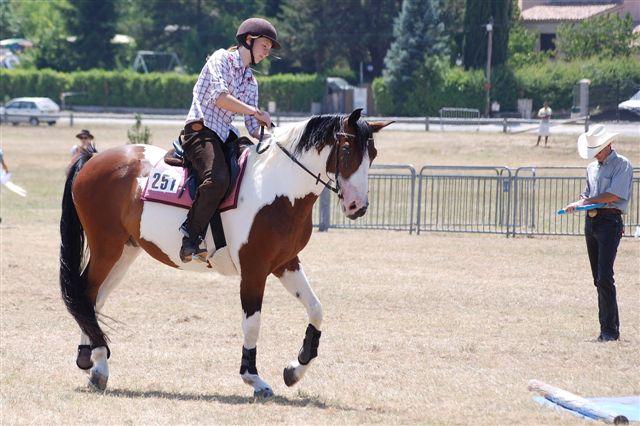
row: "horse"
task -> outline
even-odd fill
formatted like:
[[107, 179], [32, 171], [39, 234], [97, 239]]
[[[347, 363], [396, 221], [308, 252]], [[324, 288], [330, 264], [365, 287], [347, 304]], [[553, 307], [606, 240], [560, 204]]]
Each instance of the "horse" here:
[[141, 194], [154, 164], [161, 162], [167, 151], [152, 145], [126, 145], [109, 149], [99, 153], [94, 149], [86, 150], [70, 167], [64, 189], [61, 214], [60, 285], [63, 301], [82, 331], [75, 364], [89, 374], [89, 388], [105, 392], [109, 375], [108, 360], [110, 356], [108, 338], [101, 328], [97, 318], [108, 296], [119, 283], [139, 253], [143, 250], [159, 262], [174, 268], [240, 276], [243, 342], [240, 374], [243, 382], [253, 387], [255, 397], [272, 397], [274, 391], [259, 375], [256, 365], [256, 350], [261, 318], [261, 309], [267, 276], [274, 274], [290, 294], [297, 298], [306, 310], [309, 322], [298, 356], [284, 368], [283, 376], [286, 386], [292, 386], [302, 378], [317, 355], [323, 317], [322, 305], [311, 287], [297, 254], [306, 246], [312, 233], [312, 212], [315, 201], [326, 186], [337, 193], [342, 211], [348, 218], [355, 219], [365, 214], [368, 206], [368, 175], [371, 164], [377, 155], [373, 135], [392, 122], [368, 122], [361, 118], [361, 110], [357, 109], [348, 115], [320, 115], [301, 122], [273, 129], [271, 139], [249, 147], [245, 172], [238, 194], [236, 207], [220, 214], [227, 245], [217, 251], [209, 229], [206, 238], [208, 261], [183, 263], [178, 258], [181, 241], [180, 224], [186, 219], [187, 209], [142, 200]]

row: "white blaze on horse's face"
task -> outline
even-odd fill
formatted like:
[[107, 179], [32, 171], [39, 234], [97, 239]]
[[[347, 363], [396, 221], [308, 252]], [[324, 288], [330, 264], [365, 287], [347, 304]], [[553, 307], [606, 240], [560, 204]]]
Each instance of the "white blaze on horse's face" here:
[[371, 162], [367, 150], [365, 150], [359, 165], [353, 174], [347, 177], [343, 177], [340, 173], [338, 179], [341, 191], [341, 207], [344, 214], [351, 219], [357, 219], [365, 214], [368, 206], [368, 179], [370, 164]]

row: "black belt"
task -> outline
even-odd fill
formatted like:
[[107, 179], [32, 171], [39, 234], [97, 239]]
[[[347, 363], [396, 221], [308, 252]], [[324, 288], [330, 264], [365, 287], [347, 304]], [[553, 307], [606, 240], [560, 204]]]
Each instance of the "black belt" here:
[[621, 215], [622, 211], [618, 209], [614, 208], [601, 208], [597, 209], [588, 210], [587, 215], [592, 218], [593, 218], [599, 215]]

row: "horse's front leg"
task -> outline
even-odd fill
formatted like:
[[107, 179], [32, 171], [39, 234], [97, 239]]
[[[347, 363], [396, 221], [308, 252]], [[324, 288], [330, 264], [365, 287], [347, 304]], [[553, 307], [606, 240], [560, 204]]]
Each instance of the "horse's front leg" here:
[[256, 347], [259, 334], [261, 315], [261, 308], [266, 280], [266, 276], [247, 276], [243, 275], [241, 281], [241, 286], [240, 291], [242, 308], [244, 313], [243, 318], [242, 325], [244, 336], [240, 374], [244, 382], [254, 388], [254, 397], [269, 397], [273, 396], [273, 391], [269, 385], [261, 379], [258, 373], [256, 365]]
[[317, 351], [321, 334], [321, 326], [323, 317], [322, 306], [311, 287], [300, 263], [297, 257], [275, 272], [275, 274], [287, 290], [303, 304], [306, 309], [309, 320], [302, 347], [299, 352], [297, 359], [293, 361], [285, 368], [283, 373], [285, 384], [291, 386], [298, 382], [305, 374], [311, 362], [317, 355]]

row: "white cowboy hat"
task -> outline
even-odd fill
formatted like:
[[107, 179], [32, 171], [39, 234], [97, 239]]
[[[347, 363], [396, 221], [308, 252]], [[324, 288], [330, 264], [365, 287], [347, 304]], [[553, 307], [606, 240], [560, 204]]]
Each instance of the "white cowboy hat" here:
[[592, 159], [608, 145], [613, 141], [611, 140], [619, 134], [617, 133], [611, 133], [606, 131], [604, 125], [597, 125], [592, 127], [589, 131], [580, 135], [578, 139], [578, 152], [581, 158], [589, 160]]

